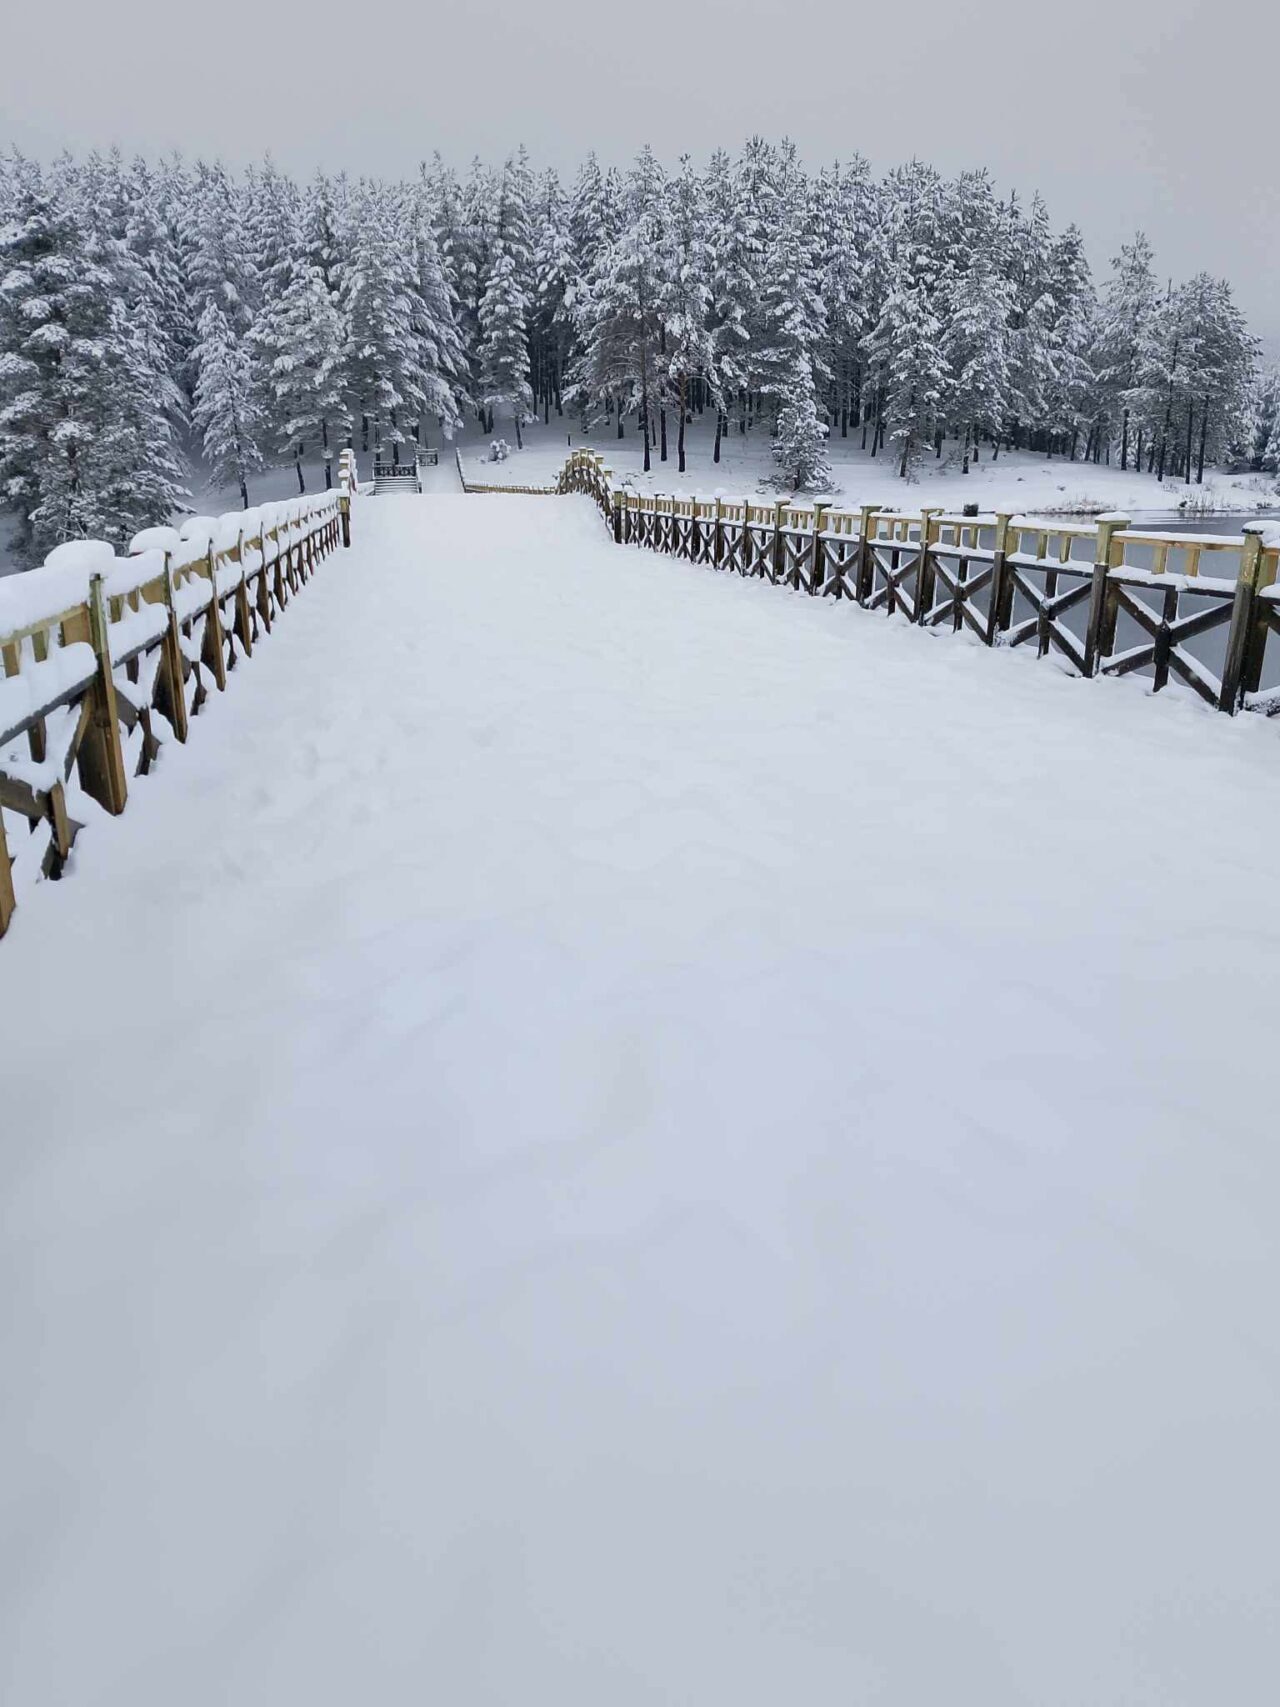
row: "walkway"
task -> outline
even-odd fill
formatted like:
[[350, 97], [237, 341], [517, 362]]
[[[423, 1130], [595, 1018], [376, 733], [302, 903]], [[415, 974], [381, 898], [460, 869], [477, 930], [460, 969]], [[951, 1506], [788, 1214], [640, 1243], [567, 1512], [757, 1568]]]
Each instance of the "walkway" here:
[[249, 665], [114, 822], [89, 826], [71, 879], [28, 896], [0, 955], [0, 1228], [6, 1393], [0, 1412], [0, 1699], [113, 1707], [439, 1702], [624, 1707], [693, 1703], [1261, 1704], [1273, 1689], [1280, 1511], [1275, 1015], [1280, 1009], [1280, 933], [1270, 866], [1280, 838], [1276, 729], [1034, 663], [611, 545], [586, 500], [432, 497], [360, 501], [354, 549], [327, 562]]

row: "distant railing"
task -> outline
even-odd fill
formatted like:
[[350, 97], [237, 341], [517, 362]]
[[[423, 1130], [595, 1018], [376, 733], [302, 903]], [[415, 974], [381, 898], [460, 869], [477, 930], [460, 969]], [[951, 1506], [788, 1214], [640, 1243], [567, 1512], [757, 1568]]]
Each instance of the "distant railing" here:
[[[103, 541], [74, 541], [55, 549], [44, 566], [0, 582], [0, 936], [6, 932], [16, 907], [15, 873], [60, 877], [81, 826], [68, 811], [67, 792], [74, 771], [79, 788], [111, 814], [125, 810], [132, 777], [147, 774], [166, 740], [187, 741], [191, 720], [252, 653], [320, 561], [340, 543], [350, 545], [350, 499], [355, 487], [354, 456], [342, 453], [337, 491], [214, 518], [192, 517], [181, 529], [153, 528], [136, 536], [125, 558]], [[10, 849], [6, 813], [18, 834]]]
[[[1263, 687], [1268, 639], [1280, 631], [1280, 529], [1273, 522], [1248, 526], [1238, 535], [1207, 536], [1137, 529], [1125, 515], [1102, 515], [1092, 524], [1038, 521], [1010, 514], [956, 515], [934, 507], [907, 514], [869, 504], [852, 511], [827, 504], [637, 494], [619, 485], [597, 452], [577, 450], [565, 462], [555, 490], [587, 493], [599, 507], [618, 544], [635, 544], [814, 595], [849, 600], [929, 629], [971, 633], [987, 646], [1034, 646], [1038, 657], [1053, 655], [1082, 677], [1142, 674], [1156, 692], [1175, 678], [1218, 711], [1280, 712], [1280, 689]], [[1224, 573], [1202, 574], [1206, 564]]]

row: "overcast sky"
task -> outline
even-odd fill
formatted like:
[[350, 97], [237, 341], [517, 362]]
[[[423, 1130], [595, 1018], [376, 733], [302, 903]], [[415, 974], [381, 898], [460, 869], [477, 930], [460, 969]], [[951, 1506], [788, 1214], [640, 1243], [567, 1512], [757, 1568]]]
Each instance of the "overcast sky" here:
[[66, 0], [55, 9], [26, 4], [5, 24], [0, 53], [0, 134], [42, 158], [65, 146], [217, 154], [239, 164], [270, 149], [282, 167], [403, 174], [436, 149], [461, 167], [476, 153], [494, 161], [522, 140], [537, 160], [570, 171], [589, 148], [621, 164], [646, 140], [666, 159], [739, 145], [748, 133], [793, 137], [811, 166], [861, 150], [879, 171], [915, 154], [948, 172], [986, 164], [1001, 188], [1044, 192], [1055, 225], [1078, 222], [1098, 269], [1137, 226], [1150, 234], [1162, 270], [1182, 277], [1204, 268], [1230, 277], [1254, 328], [1280, 355], [1280, 100], [1275, 91], [1280, 11], [1274, 0], [1068, 0], [1053, 8], [1028, 0], [880, 0], [873, 8], [822, 0], [641, 0], [629, 6], [555, 0], [469, 7], [464, 0], [393, 0], [377, 5], [231, 0], [197, 6]]

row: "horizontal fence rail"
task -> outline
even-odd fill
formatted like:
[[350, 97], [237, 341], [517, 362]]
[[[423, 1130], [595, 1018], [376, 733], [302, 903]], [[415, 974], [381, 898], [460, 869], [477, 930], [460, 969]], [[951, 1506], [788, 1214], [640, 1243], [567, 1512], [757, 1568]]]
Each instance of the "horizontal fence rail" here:
[[[350, 497], [355, 488], [354, 459], [343, 452], [337, 491], [214, 518], [192, 516], [182, 527], [145, 529], [122, 558], [104, 541], [73, 541], [56, 549], [42, 567], [0, 582], [0, 937], [10, 925], [16, 903], [14, 872], [18, 865], [52, 879], [61, 876], [81, 826], [68, 811], [67, 792], [74, 772], [79, 789], [113, 815], [126, 809], [131, 778], [148, 774], [166, 741], [187, 742], [191, 724], [212, 692], [222, 692], [329, 552], [350, 542]], [[12, 850], [5, 816], [17, 832]]]
[[1262, 522], [1235, 535], [1213, 536], [1144, 531], [1119, 514], [1101, 515], [1092, 525], [1034, 520], [1009, 514], [956, 515], [939, 508], [903, 513], [869, 504], [853, 511], [822, 504], [638, 494], [618, 484], [599, 452], [576, 450], [568, 457], [554, 490], [585, 493], [597, 504], [617, 543], [638, 545], [817, 596], [848, 599], [928, 629], [970, 633], [987, 646], [1032, 647], [1040, 658], [1052, 654], [1073, 673], [1086, 677], [1142, 674], [1156, 692], [1176, 678], [1217, 711], [1280, 712], [1280, 688], [1263, 689], [1267, 642], [1280, 628], [1280, 527]]

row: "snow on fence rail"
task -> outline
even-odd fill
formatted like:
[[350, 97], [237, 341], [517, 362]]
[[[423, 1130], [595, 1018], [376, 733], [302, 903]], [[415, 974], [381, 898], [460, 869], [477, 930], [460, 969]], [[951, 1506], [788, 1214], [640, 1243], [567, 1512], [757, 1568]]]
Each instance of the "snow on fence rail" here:
[[337, 491], [214, 518], [190, 517], [180, 530], [154, 527], [134, 537], [128, 557], [119, 558], [105, 541], [73, 541], [55, 549], [43, 567], [0, 582], [0, 937], [7, 931], [16, 903], [15, 878], [60, 877], [81, 826], [68, 810], [68, 791], [80, 790], [113, 815], [126, 809], [130, 777], [148, 773], [166, 739], [186, 742], [191, 719], [271, 629], [275, 619], [332, 548], [350, 543], [350, 497], [356, 486], [354, 459], [344, 452]]
[[[1124, 515], [1102, 515], [1093, 525], [1033, 520], [1009, 514], [957, 515], [933, 508], [907, 514], [871, 505], [848, 511], [829, 505], [638, 494], [616, 484], [600, 453], [579, 449], [569, 455], [554, 490], [586, 493], [597, 503], [618, 544], [635, 544], [819, 596], [846, 598], [929, 629], [973, 632], [986, 646], [1034, 646], [1039, 657], [1055, 654], [1080, 676], [1146, 674], [1156, 692], [1174, 676], [1218, 710], [1280, 712], [1280, 689], [1262, 690], [1267, 639], [1280, 631], [1280, 531], [1273, 522], [1245, 528], [1240, 535], [1209, 536], [1137, 530]], [[1217, 631], [1221, 642], [1192, 653], [1187, 645]], [[1131, 560], [1136, 551], [1151, 559], [1148, 567]], [[1134, 643], [1117, 645], [1123, 625]], [[1200, 573], [1220, 564], [1225, 574]]]

